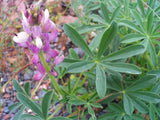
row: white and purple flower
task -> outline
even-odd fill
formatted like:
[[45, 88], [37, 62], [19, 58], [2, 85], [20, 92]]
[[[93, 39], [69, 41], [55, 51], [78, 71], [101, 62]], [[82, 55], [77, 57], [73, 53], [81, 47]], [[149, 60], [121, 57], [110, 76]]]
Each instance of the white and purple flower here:
[[[33, 54], [32, 59], [32, 63], [37, 66], [38, 70], [38, 72], [34, 77], [35, 80], [40, 80], [45, 73], [46, 72], [44, 67], [41, 63], [39, 55], [40, 50], [42, 50], [46, 61], [48, 64], [54, 57], [54, 66], [55, 66], [62, 62], [64, 60], [64, 56], [59, 56], [59, 52], [50, 48], [50, 42], [55, 40], [58, 35], [58, 30], [57, 32], [56, 26], [49, 18], [49, 12], [46, 8], [45, 11], [44, 11], [40, 9], [36, 6], [31, 6], [31, 8], [23, 13], [22, 14], [22, 20], [23, 32], [20, 32], [13, 37], [13, 41], [15, 42], [22, 47], [24, 47], [27, 49], [29, 48], [32, 52]], [[57, 74], [54, 70], [54, 68], [55, 67], [51, 68], [50, 72], [53, 76], [57, 76]]]

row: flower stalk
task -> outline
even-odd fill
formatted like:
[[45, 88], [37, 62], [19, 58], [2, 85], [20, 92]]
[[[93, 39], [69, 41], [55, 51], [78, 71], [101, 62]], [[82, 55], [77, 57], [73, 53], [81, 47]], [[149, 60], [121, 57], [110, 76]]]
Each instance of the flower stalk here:
[[53, 86], [57, 94], [62, 94], [62, 93], [61, 89], [60, 89], [58, 84], [56, 80], [55, 81], [55, 77], [50, 73], [51, 68], [50, 67], [47, 63], [44, 57], [42, 49], [39, 54], [41, 61], [43, 65], [44, 66], [47, 73], [51, 80]]

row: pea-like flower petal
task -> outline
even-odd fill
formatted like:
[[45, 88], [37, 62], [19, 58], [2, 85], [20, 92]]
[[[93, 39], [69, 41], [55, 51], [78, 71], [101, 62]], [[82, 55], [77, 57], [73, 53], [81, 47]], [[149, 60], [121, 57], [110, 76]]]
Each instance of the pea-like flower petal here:
[[38, 81], [43, 77], [43, 73], [42, 75], [39, 71], [38, 73], [34, 75], [34, 79], [37, 81]]
[[13, 37], [13, 41], [17, 43], [22, 43], [27, 41], [29, 37], [29, 35], [25, 32], [21, 32], [17, 34], [18, 35]]
[[62, 56], [58, 56], [56, 57], [54, 62], [55, 66], [56, 66], [61, 63], [64, 59], [64, 58], [63, 54]]

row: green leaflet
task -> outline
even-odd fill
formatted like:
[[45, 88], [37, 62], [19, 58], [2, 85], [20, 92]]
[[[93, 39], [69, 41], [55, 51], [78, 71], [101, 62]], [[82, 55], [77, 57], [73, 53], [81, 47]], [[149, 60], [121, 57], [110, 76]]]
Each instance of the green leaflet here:
[[128, 34], [122, 38], [121, 43], [130, 43], [142, 40], [142, 39], [146, 38], [146, 36], [141, 34], [131, 33], [129, 34]]
[[42, 112], [36, 104], [30, 99], [25, 95], [21, 93], [17, 93], [17, 97], [19, 101], [25, 105], [25, 106], [29, 108], [37, 114], [43, 118], [43, 116]]
[[95, 65], [95, 63], [90, 61], [83, 61], [79, 62], [76, 62], [68, 66], [67, 71], [67, 72], [72, 73], [79, 73], [87, 70], [91, 68]]
[[155, 83], [157, 79], [155, 75], [147, 75], [141, 78], [141, 79], [136, 81], [125, 90], [130, 91], [134, 91], [149, 87], [153, 85], [155, 84], [153, 83]]
[[114, 63], [108, 62], [102, 62], [104, 63], [100, 63], [108, 69], [112, 69], [111, 70], [124, 73], [135, 74], [141, 74], [141, 69], [138, 67], [132, 64], [124, 63], [116, 63], [118, 62]]
[[106, 92], [106, 76], [104, 71], [102, 67], [98, 65], [96, 67], [96, 89], [98, 94], [100, 98], [103, 98], [105, 96]]
[[35, 120], [43, 120], [37, 116], [29, 114], [22, 114], [21, 119], [22, 120], [28, 120], [26, 119]]
[[87, 44], [77, 31], [74, 29], [69, 25], [65, 24], [64, 26], [64, 30], [67, 36], [72, 40], [75, 45], [76, 45], [84, 51], [86, 52], [84, 53], [86, 53], [91, 57], [93, 57], [93, 54], [89, 48]]
[[50, 105], [53, 94], [53, 91], [48, 91], [44, 96], [42, 100], [42, 112], [45, 119], [49, 118], [48, 117], [48, 112]]
[[127, 20], [121, 20], [119, 24], [122, 25], [126, 26], [142, 34], [144, 34], [144, 32], [136, 25], [132, 22]]
[[113, 22], [109, 28], [105, 31], [100, 42], [99, 48], [97, 56], [97, 58], [100, 58], [103, 54], [113, 39], [117, 33], [117, 23], [115, 22]]
[[126, 113], [130, 115], [132, 114], [134, 109], [133, 106], [132, 102], [130, 98], [127, 94], [124, 93], [123, 96], [123, 102], [124, 108]]
[[111, 61], [120, 59], [124, 59], [132, 56], [144, 53], [145, 49], [142, 45], [133, 45], [128, 47], [127, 47], [120, 50], [114, 53], [110, 54], [107, 56], [101, 59], [101, 61]]

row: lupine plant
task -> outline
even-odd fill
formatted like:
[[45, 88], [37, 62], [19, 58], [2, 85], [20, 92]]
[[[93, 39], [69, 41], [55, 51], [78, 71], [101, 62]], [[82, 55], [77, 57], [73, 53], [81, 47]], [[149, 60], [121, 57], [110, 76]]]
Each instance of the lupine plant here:
[[[23, 47], [32, 58], [32, 64], [38, 67], [38, 72], [34, 77], [35, 80], [40, 81], [45, 80], [43, 76], [47, 73], [51, 82], [52, 90], [45, 89], [46, 93], [42, 99], [33, 99], [34, 93], [31, 93], [30, 83], [28, 81], [22, 88], [14, 78], [13, 85], [17, 92], [17, 97], [19, 101], [10, 107], [11, 112], [18, 108], [20, 109], [13, 119], [24, 120], [74, 120], [78, 119], [83, 120], [87, 119], [92, 120], [160, 120], [160, 80], [160, 44], [159, 39], [160, 35], [159, 31], [160, 25], [159, 13], [160, 7], [160, 0], [121, 0], [106, 0], [98, 1], [98, 0], [83, 2], [80, 0], [80, 7], [84, 17], [80, 17], [81, 23], [76, 22], [71, 24], [65, 24], [63, 28], [66, 34], [75, 45], [83, 50], [83, 57], [80, 58], [75, 51], [71, 48], [68, 56], [65, 57], [58, 52], [50, 48], [50, 42], [55, 40], [58, 33], [56, 29], [56, 25], [49, 19], [49, 13], [47, 9], [43, 11], [43, 10], [36, 6], [32, 6], [29, 10], [22, 14], [23, 19], [22, 23], [24, 31], [16, 34], [13, 39], [19, 45]], [[70, 114], [66, 117], [56, 116], [56, 113], [64, 106]], [[94, 37], [88, 45], [86, 38], [87, 35], [94, 32]], [[65, 82], [63, 79], [67, 73], [71, 76]], [[28, 114], [25, 110], [31, 109], [35, 114]], [[61, 80], [61, 84], [58, 84], [55, 78]], [[48, 114], [48, 112], [54, 110], [53, 114]], [[54, 105], [55, 101], [58, 101], [58, 105]], [[103, 111], [103, 114], [97, 111]], [[73, 1], [73, 7], [75, 5]]]

